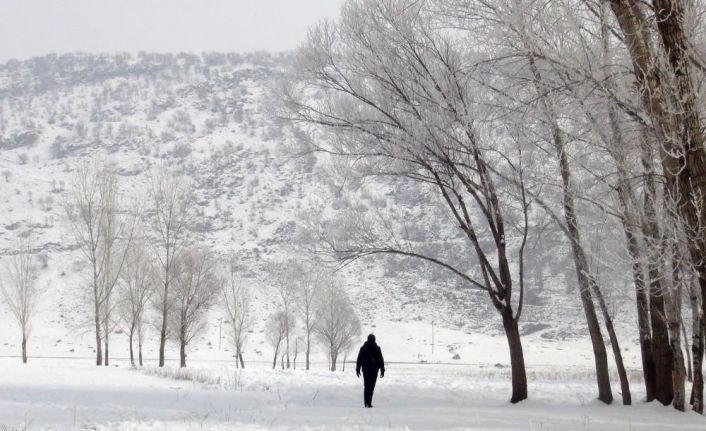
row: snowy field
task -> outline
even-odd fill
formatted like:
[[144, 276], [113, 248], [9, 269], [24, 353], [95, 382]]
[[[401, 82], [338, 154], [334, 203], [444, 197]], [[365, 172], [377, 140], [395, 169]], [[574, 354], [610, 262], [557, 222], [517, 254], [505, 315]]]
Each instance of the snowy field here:
[[272, 370], [260, 363], [241, 371], [220, 362], [198, 362], [188, 369], [189, 380], [174, 379], [175, 368], [167, 368], [167, 376], [152, 375], [158, 370], [150, 367], [137, 371], [121, 360], [106, 369], [92, 366], [89, 359], [36, 359], [23, 367], [16, 358], [1, 358], [0, 364], [3, 374], [0, 390], [0, 430], [76, 429], [119, 430], [281, 430], [288, 429], [323, 430], [425, 430], [433, 429], [510, 430], [703, 430], [706, 426], [703, 416], [676, 412], [672, 408], [640, 403], [635, 385], [636, 406], [624, 407], [617, 402], [608, 407], [596, 401], [593, 382], [581, 372], [560, 372], [555, 369], [530, 369], [530, 400], [514, 406], [508, 403], [510, 389], [505, 370], [466, 365], [410, 364], [389, 364], [387, 376], [378, 382], [372, 410], [362, 408], [362, 385], [350, 366], [343, 372]]

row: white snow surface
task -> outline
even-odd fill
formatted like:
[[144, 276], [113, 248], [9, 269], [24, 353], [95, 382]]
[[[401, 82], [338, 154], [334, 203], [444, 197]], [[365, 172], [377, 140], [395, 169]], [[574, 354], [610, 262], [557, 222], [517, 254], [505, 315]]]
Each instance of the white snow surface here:
[[[156, 368], [137, 370], [121, 361], [109, 367], [95, 367], [85, 360], [36, 359], [24, 366], [15, 358], [2, 358], [0, 362], [4, 375], [0, 398], [0, 429], [27, 429], [178, 430], [204, 429], [213, 430], [429, 430], [433, 429], [480, 430], [703, 430], [706, 423], [703, 417], [693, 413], [679, 413], [668, 407], [636, 401], [635, 406], [625, 407], [618, 402], [608, 406], [594, 400], [595, 388], [591, 380], [554, 373], [552, 369], [544, 370], [547, 377], [530, 382], [530, 400], [512, 406], [508, 401], [510, 386], [504, 372], [464, 365], [412, 364], [389, 364], [386, 376], [378, 381], [372, 409], [362, 408], [362, 384], [349, 365], [345, 372], [326, 372], [320, 367], [310, 370], [272, 370], [262, 364], [239, 370], [225, 363], [197, 364], [187, 371], [194, 381], [152, 376]], [[166, 367], [166, 372], [174, 374], [178, 369]]]

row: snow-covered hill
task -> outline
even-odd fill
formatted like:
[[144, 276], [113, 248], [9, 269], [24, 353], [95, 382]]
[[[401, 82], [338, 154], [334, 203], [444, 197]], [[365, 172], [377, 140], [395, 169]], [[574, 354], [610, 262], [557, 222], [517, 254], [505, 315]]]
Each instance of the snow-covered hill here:
[[[265, 318], [274, 308], [267, 287], [270, 266], [300, 253], [295, 244], [299, 222], [320, 205], [330, 212], [342, 211], [353, 205], [390, 208], [404, 216], [421, 242], [428, 238], [462, 241], [430, 193], [401, 181], [374, 181], [363, 190], [349, 191], [322, 155], [311, 153], [310, 136], [275, 116], [279, 103], [271, 91], [288, 61], [287, 55], [210, 53], [201, 55], [182, 54], [98, 55], [76, 54], [38, 58], [23, 62], [12, 61], [0, 66], [0, 256], [7, 254], [16, 235], [31, 228], [43, 266], [40, 283], [43, 294], [29, 354], [91, 356], [93, 346], [85, 323], [89, 313], [81, 307], [82, 265], [67, 227], [62, 202], [76, 164], [98, 155], [117, 163], [125, 194], [138, 200], [153, 167], [173, 167], [191, 178], [197, 189], [198, 237], [220, 253], [238, 252], [258, 282], [257, 305], [259, 318], [248, 346], [256, 359], [270, 359], [262, 334]], [[457, 334], [457, 338], [500, 333], [500, 321], [484, 293], [471, 291], [443, 270], [407, 260], [379, 257], [358, 261], [340, 271], [366, 331], [379, 327], [397, 329], [387, 335], [413, 344], [399, 360], [417, 360], [429, 348], [431, 324]], [[575, 289], [575, 277], [563, 239], [556, 233], [532, 244], [528, 259], [528, 300], [522, 320], [523, 331], [546, 346], [563, 339], [584, 340], [584, 327]], [[0, 307], [0, 354], [16, 354], [17, 338], [7, 309]], [[217, 349], [219, 328], [215, 311], [207, 331], [195, 347], [205, 359]], [[614, 299], [618, 324], [632, 324], [632, 306], [616, 294]], [[461, 347], [449, 339], [442, 348], [449, 361]], [[473, 361], [471, 349], [459, 357]], [[454, 258], [465, 262], [469, 257], [460, 254]], [[505, 354], [501, 337], [497, 347]]]

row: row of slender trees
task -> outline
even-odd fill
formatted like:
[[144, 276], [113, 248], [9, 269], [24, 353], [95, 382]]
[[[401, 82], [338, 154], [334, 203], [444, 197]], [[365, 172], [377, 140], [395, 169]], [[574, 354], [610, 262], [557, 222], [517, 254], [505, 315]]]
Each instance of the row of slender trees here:
[[[197, 243], [192, 234], [195, 217], [187, 205], [192, 197], [187, 183], [179, 177], [165, 171], [154, 172], [147, 193], [149, 206], [126, 205], [114, 167], [105, 161], [94, 160], [77, 167], [65, 205], [71, 232], [80, 252], [84, 279], [80, 286], [80, 296], [91, 311], [91, 326], [95, 332], [97, 365], [109, 365], [110, 335], [120, 329], [128, 336], [131, 365], [143, 366], [143, 345], [148, 327], [156, 327], [159, 337], [159, 365], [164, 366], [164, 342], [171, 339], [179, 345], [180, 367], [185, 367], [188, 346], [207, 324], [208, 311], [216, 309], [223, 313], [238, 367], [244, 367], [243, 348], [254, 324], [252, 279], [243, 276], [248, 270], [234, 254], [225, 262]], [[290, 340], [295, 339], [294, 364], [299, 350], [298, 321], [302, 323], [306, 369], [309, 369], [312, 340], [319, 341], [329, 354], [331, 370], [335, 371], [339, 353], [350, 351], [354, 337], [360, 335], [360, 324], [346, 292], [328, 269], [318, 263], [291, 262], [271, 264], [264, 294], [274, 297], [278, 310], [267, 324], [267, 335], [272, 345], [276, 362], [280, 351], [283, 366], [290, 367]], [[19, 238], [7, 261], [7, 281], [0, 282], [0, 291], [22, 331], [22, 360], [27, 363], [27, 343], [39, 296], [37, 285], [39, 270], [31, 234]]]
[[305, 357], [305, 369], [309, 371], [312, 341], [318, 342], [328, 354], [329, 368], [335, 372], [340, 354], [346, 355], [353, 347], [353, 343], [361, 333], [361, 326], [347, 293], [331, 272], [326, 269], [317, 269], [301, 262], [291, 262], [281, 266], [276, 273], [274, 284], [277, 293], [276, 298], [277, 310], [270, 318], [267, 325], [267, 338], [274, 351], [273, 370], [277, 365], [278, 354], [283, 368], [296, 367], [296, 360], [299, 350], [300, 339]]
[[[610, 253], [625, 260], [632, 270], [646, 401], [656, 400], [683, 411], [688, 401], [696, 412], [703, 413], [704, 312], [706, 308], [706, 230], [702, 224], [706, 181], [706, 154], [703, 123], [706, 107], [702, 88], [706, 74], [706, 43], [703, 19], [705, 3], [691, 0], [564, 0], [560, 1], [512, 0], [347, 0], [338, 19], [315, 26], [296, 56], [289, 81], [282, 85], [283, 115], [319, 134], [318, 149], [336, 157], [349, 159], [350, 176], [408, 179], [414, 183], [423, 197], [431, 190], [452, 217], [449, 227], [460, 230], [466, 242], [449, 244], [454, 250], [440, 250], [405, 239], [403, 229], [410, 221], [353, 209], [344, 220], [324, 218], [308, 226], [336, 258], [344, 262], [371, 255], [391, 254], [424, 260], [453, 272], [470, 288], [486, 292], [501, 319], [509, 345], [512, 374], [512, 403], [527, 399], [527, 379], [519, 327], [525, 294], [524, 254], [528, 236], [541, 236], [541, 220], [548, 217], [565, 236], [575, 267], [578, 289], [594, 356], [599, 400], [613, 402], [606, 343], [614, 357], [624, 405], [632, 402], [628, 379], [602, 273], [590, 262], [597, 255], [586, 238], [592, 234], [585, 221], [598, 211], [624, 240]], [[685, 392], [685, 362], [690, 362], [694, 382], [690, 398]], [[687, 297], [690, 326], [681, 300]], [[475, 262], [471, 270], [463, 260]]]

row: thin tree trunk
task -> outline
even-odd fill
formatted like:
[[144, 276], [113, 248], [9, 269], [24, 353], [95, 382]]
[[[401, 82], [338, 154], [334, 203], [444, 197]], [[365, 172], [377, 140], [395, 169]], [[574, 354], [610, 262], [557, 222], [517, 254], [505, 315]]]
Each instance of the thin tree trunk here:
[[690, 383], [693, 381], [692, 368], [692, 362], [688, 337], [687, 331], [683, 319], [681, 321], [682, 336], [684, 343], [684, 349], [686, 356], [687, 375], [687, 379]]
[[[655, 397], [655, 383], [656, 379], [654, 362], [652, 356], [651, 330], [649, 320], [649, 313], [648, 298], [646, 292], [644, 274], [642, 263], [643, 259], [640, 245], [636, 236], [633, 230], [635, 225], [631, 218], [624, 216], [622, 222], [628, 246], [628, 251], [631, 258], [632, 264], [633, 279], [635, 287], [636, 302], [638, 323], [639, 340], [641, 352], [642, 368], [646, 394], [646, 401], [652, 401]], [[629, 211], [625, 197], [621, 196], [620, 199], [624, 214], [628, 214]], [[620, 193], [620, 184], [618, 187]]]
[[142, 347], [143, 339], [143, 335], [141, 323], [141, 318], [142, 317], [138, 318], [137, 328], [138, 344], [138, 361], [140, 367], [144, 366], [143, 365]]
[[286, 349], [285, 353], [286, 359], [286, 366], [288, 370], [290, 367], [290, 355], [289, 332], [289, 328], [287, 328], [286, 335]]
[[526, 399], [528, 395], [527, 381], [522, 344], [518, 325], [516, 320], [513, 316], [513, 312], [510, 307], [506, 307], [502, 312], [503, 325], [508, 343], [510, 355], [511, 372], [512, 392], [511, 403], [517, 403]]
[[95, 326], [96, 348], [96, 365], [101, 366], [103, 362], [102, 347], [102, 340], [101, 333], [100, 318], [98, 305], [96, 302], [95, 307]]
[[[158, 366], [163, 367], [165, 363], [165, 351], [166, 341], [167, 325], [168, 303], [168, 289], [169, 285], [168, 281], [169, 271], [165, 269], [165, 278], [162, 302], [162, 310], [161, 308], [162, 316], [162, 322], [160, 332], [159, 357], [159, 361]], [[168, 262], [170, 257], [169, 255], [170, 251], [168, 246], [167, 248], [166, 253], [166, 261]]]
[[131, 367], [135, 367], [134, 355], [133, 346], [134, 329], [134, 325], [133, 325], [129, 333], [129, 348]]
[[104, 366], [109, 366], [109, 337], [107, 331], [104, 335]]
[[311, 334], [307, 333], [307, 338], [306, 355], [306, 370], [309, 370], [310, 368], [310, 335]]
[[672, 284], [670, 294], [665, 297], [666, 301], [667, 315], [671, 349], [673, 354], [672, 368], [673, 404], [674, 408], [681, 411], [685, 411], [685, 385], [686, 371], [681, 347], [680, 332], [682, 320], [681, 313], [681, 297], [682, 293], [681, 282], [681, 271], [676, 252], [676, 247], [672, 247]]
[[25, 333], [23, 331], [22, 342], [22, 361], [25, 365], [27, 362], [27, 337]]
[[703, 302], [703, 298], [699, 298], [699, 293], [695, 286], [691, 286], [690, 295], [690, 299], [692, 314], [692, 347], [693, 377], [692, 392], [690, 402], [694, 411], [699, 413], [703, 413], [703, 376], [702, 372], [704, 352], [704, 317], [701, 313], [699, 299]]
[[596, 281], [591, 278], [589, 281], [593, 289], [592, 289], [597, 299], [602, 313], [616, 363], [616, 367], [619, 377], [621, 389], [623, 405], [631, 405], [631, 395], [629, 383], [618, 341], [614, 328], [612, 319], [608, 311], [602, 292], [596, 283]]
[[180, 336], [180, 367], [183, 368], [187, 366], [186, 363], [186, 342], [184, 338]]
[[241, 368], [244, 368], [244, 362], [242, 354], [242, 352], [239, 352], [238, 355], [239, 361], [240, 359], [240, 364]]
[[279, 350], [279, 344], [275, 349], [273, 362], [272, 367], [273, 371], [276, 367], [276, 366]]
[[559, 164], [562, 181], [562, 192], [564, 214], [570, 243], [572, 248], [580, 295], [593, 348], [596, 370], [597, 383], [599, 391], [598, 399], [609, 405], [613, 400], [610, 384], [606, 350], [592, 297], [589, 275], [590, 271], [581, 239], [577, 215], [575, 209], [575, 193], [569, 160], [566, 150], [564, 134], [559, 125], [555, 110], [548, 100], [548, 90], [545, 86], [535, 62], [534, 56], [529, 55], [528, 59], [530, 68], [534, 78], [534, 82], [551, 134], [551, 141], [555, 149]]

